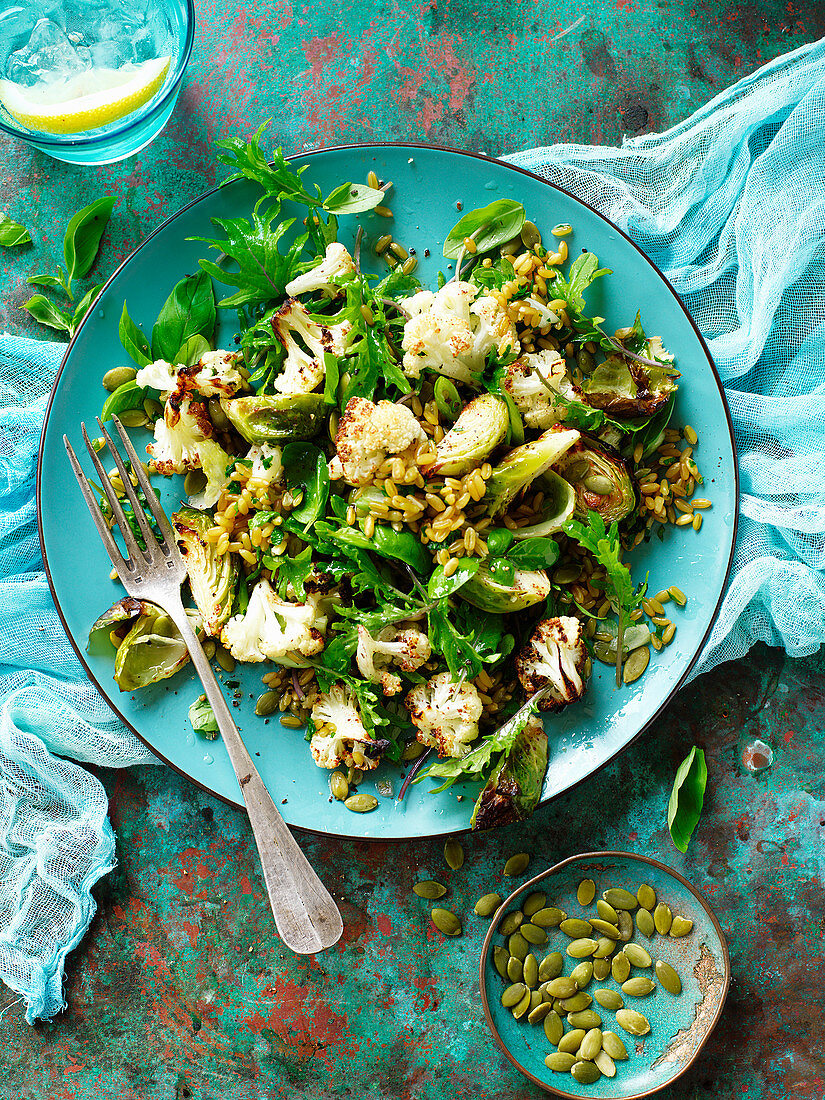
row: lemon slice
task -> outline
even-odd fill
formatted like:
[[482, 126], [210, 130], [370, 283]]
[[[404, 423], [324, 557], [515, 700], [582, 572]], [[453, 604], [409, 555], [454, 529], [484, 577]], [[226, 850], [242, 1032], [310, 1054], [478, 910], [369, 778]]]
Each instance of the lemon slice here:
[[171, 62], [169, 55], [138, 64], [128, 63], [115, 69], [101, 67], [51, 82], [41, 81], [31, 87], [0, 79], [0, 103], [15, 120], [30, 129], [52, 134], [72, 134], [99, 128], [124, 118], [148, 101], [163, 84]]

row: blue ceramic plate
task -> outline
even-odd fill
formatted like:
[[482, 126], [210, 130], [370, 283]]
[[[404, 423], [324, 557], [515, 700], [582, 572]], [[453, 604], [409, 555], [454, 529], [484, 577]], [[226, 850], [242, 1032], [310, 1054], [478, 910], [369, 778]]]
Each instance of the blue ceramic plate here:
[[[551, 1093], [576, 1100], [590, 1097], [605, 1100], [634, 1100], [671, 1084], [694, 1061], [717, 1022], [723, 1008], [730, 979], [729, 953], [721, 926], [703, 897], [678, 873], [651, 859], [617, 851], [575, 855], [529, 881], [506, 899], [486, 935], [481, 958], [481, 990], [485, 1014], [497, 1043], [515, 1067]], [[625, 1007], [643, 1013], [650, 1022], [650, 1033], [640, 1038], [628, 1034], [617, 1024], [616, 1013], [604, 1008], [594, 999], [591, 1007], [602, 1019], [602, 1030], [611, 1030], [621, 1038], [630, 1057], [617, 1063], [615, 1077], [602, 1076], [594, 1085], [579, 1085], [569, 1073], [548, 1070], [543, 1059], [557, 1048], [550, 1045], [541, 1023], [530, 1025], [525, 1018], [517, 1021], [500, 1000], [506, 984], [493, 965], [493, 947], [507, 941], [496, 929], [505, 915], [521, 908], [527, 896], [536, 891], [546, 894], [546, 905], [562, 909], [571, 918], [597, 917], [595, 901], [584, 908], [577, 902], [577, 889], [583, 878], [595, 881], [597, 899], [609, 887], [623, 887], [634, 894], [642, 883], [648, 884], [671, 911], [693, 921], [693, 931], [678, 940], [655, 933], [650, 940], [634, 927], [632, 941], [642, 946], [655, 962], [660, 959], [675, 968], [682, 981], [682, 993], [674, 997], [659, 986], [652, 969], [632, 967], [632, 976], [650, 976], [658, 988], [646, 997], [623, 996]], [[560, 951], [565, 961], [563, 973], [568, 975], [580, 960], [568, 958], [565, 947], [572, 941], [558, 929], [547, 929], [548, 944], [532, 948], [539, 963], [548, 953]], [[611, 977], [602, 982], [593, 979], [585, 988], [590, 997], [600, 987], [620, 992], [620, 987]]]
[[[637, 577], [649, 571], [651, 592], [676, 582], [690, 597], [684, 610], [676, 612], [676, 638], [634, 686], [614, 692], [607, 666], [597, 666], [584, 703], [548, 720], [551, 756], [543, 798], [548, 799], [575, 784], [609, 761], [649, 724], [683, 680], [700, 649], [715, 614], [728, 572], [736, 527], [737, 475], [731, 428], [718, 377], [693, 322], [663, 276], [621, 232], [574, 197], [523, 171], [477, 155], [427, 147], [378, 145], [324, 150], [298, 158], [310, 165], [305, 178], [327, 190], [344, 180], [364, 180], [369, 170], [394, 181], [392, 223], [372, 213], [342, 219], [340, 238], [351, 247], [359, 220], [371, 242], [391, 228], [396, 238], [416, 249], [422, 283], [435, 285], [443, 238], [456, 220], [459, 203], [466, 211], [503, 197], [518, 198], [542, 230], [564, 221], [575, 227], [570, 250], [591, 249], [615, 274], [599, 281], [588, 303], [593, 311], [606, 317], [608, 330], [631, 322], [638, 308], [648, 331], [662, 336], [684, 375], [675, 418], [693, 425], [700, 434], [698, 456], [714, 505], [698, 534], [691, 529], [672, 531], [633, 556]], [[150, 327], [174, 282], [196, 270], [205, 246], [189, 239], [212, 235], [211, 217], [247, 215], [258, 196], [253, 186], [241, 181], [207, 194], [180, 211], [148, 238], [111, 278], [73, 340], [54, 386], [43, 432], [38, 473], [38, 505], [43, 552], [54, 597], [68, 633], [89, 674], [115, 710], [159, 756], [200, 785], [233, 803], [242, 804], [237, 782], [222, 744], [195, 739], [187, 718], [188, 705], [201, 692], [191, 668], [134, 696], [121, 694], [112, 680], [112, 654], [86, 652], [88, 626], [122, 591], [109, 578], [110, 565], [75, 484], [61, 440], [64, 433], [78, 445], [80, 420], [93, 424], [106, 394], [99, 381], [106, 369], [128, 362], [117, 335], [124, 299], [137, 323]], [[394, 838], [436, 835], [468, 828], [475, 791], [458, 789], [431, 797], [427, 781], [413, 788], [403, 805], [381, 797], [379, 809], [368, 815], [354, 814], [329, 799], [327, 773], [314, 767], [302, 734], [253, 716], [254, 698], [261, 692], [260, 667], [238, 669], [245, 699], [235, 714], [268, 786], [290, 824], [343, 836]], [[163, 504], [169, 512], [181, 501], [181, 482], [174, 478], [163, 485]], [[227, 310], [218, 346], [232, 346], [236, 318]], [[361, 254], [380, 266], [368, 243]], [[137, 432], [139, 447], [150, 438]]]

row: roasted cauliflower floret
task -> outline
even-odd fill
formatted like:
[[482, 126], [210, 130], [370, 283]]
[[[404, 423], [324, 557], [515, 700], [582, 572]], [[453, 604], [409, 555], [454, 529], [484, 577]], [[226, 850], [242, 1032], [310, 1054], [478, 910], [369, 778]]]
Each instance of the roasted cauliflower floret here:
[[201, 468], [208, 480], [204, 490], [188, 498], [193, 507], [202, 509], [214, 506], [229, 480], [226, 470], [231, 461], [230, 457], [213, 438], [214, 429], [203, 403], [186, 398], [178, 405], [172, 396], [165, 404], [164, 415], [155, 422], [154, 442], [147, 445], [146, 450], [153, 460], [155, 469], [165, 476]]
[[405, 452], [414, 450], [427, 437], [410, 409], [403, 405], [381, 400], [377, 405], [363, 398], [354, 397], [349, 400], [339, 423], [335, 441], [337, 456], [330, 462], [330, 475], [335, 479], [344, 479], [352, 485], [369, 484], [388, 455], [400, 455], [406, 457]]
[[252, 445], [247, 453], [246, 458], [252, 461], [252, 465], [250, 469], [250, 479], [257, 479], [271, 484], [279, 482], [283, 473], [282, 449], [279, 445], [265, 444], [259, 445]]
[[239, 356], [235, 352], [223, 350], [205, 352], [199, 362], [191, 366], [173, 365], [163, 360], [158, 360], [140, 369], [135, 380], [138, 386], [156, 389], [166, 396], [175, 395], [179, 404], [186, 396], [197, 395], [204, 397], [222, 396], [231, 397], [247, 388], [246, 378], [238, 368]]
[[345, 321], [335, 325], [326, 326], [315, 320], [299, 301], [290, 297], [272, 319], [272, 325], [275, 336], [287, 352], [282, 372], [275, 379], [275, 388], [279, 393], [288, 394], [308, 393], [315, 390], [325, 379], [324, 353], [341, 355], [346, 349], [352, 328], [351, 322]]
[[587, 654], [582, 638], [581, 622], [575, 617], [563, 616], [540, 621], [526, 646], [517, 654], [515, 662], [517, 674], [525, 692], [530, 696], [545, 686], [550, 686], [550, 693], [539, 702], [540, 709], [558, 711], [581, 698], [585, 690], [584, 667]]
[[262, 579], [256, 584], [244, 613], [233, 617], [222, 627], [221, 640], [237, 660], [255, 663], [268, 659], [289, 667], [305, 667], [309, 662], [305, 659], [319, 654], [324, 646], [324, 637], [316, 624], [317, 612], [311, 603], [297, 604], [281, 600], [266, 580]]
[[512, 397], [526, 426], [537, 429], [546, 429], [564, 420], [565, 404], [560, 400], [554, 400], [554, 392], [569, 400], [581, 399], [581, 391], [567, 377], [565, 361], [557, 352], [549, 349], [523, 356], [508, 366], [502, 384], [505, 391]]
[[285, 293], [291, 297], [295, 297], [303, 293], [320, 292], [329, 297], [334, 297], [341, 293], [340, 282], [348, 280], [356, 271], [353, 259], [345, 247], [336, 241], [327, 245], [324, 259], [316, 266], [286, 284]]
[[380, 684], [385, 696], [397, 695], [402, 686], [401, 678], [389, 670], [392, 664], [407, 672], [415, 671], [430, 658], [432, 650], [427, 635], [414, 626], [391, 626], [382, 629], [374, 639], [364, 627], [359, 626], [356, 662], [363, 678], [371, 683]]
[[416, 728], [416, 739], [426, 747], [437, 747], [439, 756], [460, 758], [469, 751], [471, 742], [477, 738], [479, 731], [478, 724], [483, 708], [475, 686], [467, 683], [455, 684], [449, 672], [443, 672], [424, 683], [416, 685], [406, 696], [405, 703]]
[[403, 301], [402, 305], [411, 315], [405, 324], [402, 345], [404, 351], [403, 370], [409, 377], [418, 378], [422, 369], [427, 368], [466, 383], [471, 383], [484, 367], [487, 354], [493, 348], [500, 357], [510, 351], [518, 352], [519, 344], [513, 323], [495, 299], [479, 293], [478, 288], [466, 282], [449, 282], [437, 292], [421, 291]]
[[344, 684], [336, 683], [325, 693], [321, 693], [312, 708], [312, 720], [316, 728], [310, 742], [310, 751], [317, 766], [330, 769], [341, 765], [358, 767], [363, 770], [373, 770], [377, 765], [381, 755], [388, 745], [387, 740], [375, 740], [364, 726], [354, 698], [348, 692]]

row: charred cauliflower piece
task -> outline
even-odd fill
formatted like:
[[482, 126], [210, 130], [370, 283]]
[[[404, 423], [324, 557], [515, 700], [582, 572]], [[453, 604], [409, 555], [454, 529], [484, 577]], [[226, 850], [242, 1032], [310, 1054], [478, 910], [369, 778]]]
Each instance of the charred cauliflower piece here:
[[576, 617], [564, 616], [540, 621], [526, 646], [516, 656], [516, 672], [527, 696], [548, 685], [551, 692], [539, 702], [540, 709], [558, 711], [581, 698], [585, 690], [584, 667], [587, 654], [582, 638], [581, 624]]
[[286, 357], [282, 371], [275, 379], [275, 389], [281, 394], [299, 394], [313, 392], [325, 379], [324, 353], [341, 355], [346, 349], [352, 326], [348, 320], [332, 326], [326, 326], [315, 320], [300, 302], [291, 297], [272, 318], [272, 326], [275, 336], [285, 349]]
[[505, 391], [511, 396], [527, 426], [536, 429], [546, 429], [564, 420], [566, 408], [563, 401], [554, 399], [554, 393], [570, 400], [581, 399], [581, 391], [569, 380], [564, 359], [555, 350], [543, 349], [537, 353], [524, 355], [507, 367], [502, 384]]
[[306, 659], [320, 653], [325, 645], [323, 635], [317, 624], [317, 609], [310, 603], [296, 604], [281, 600], [266, 580], [259, 580], [254, 588], [245, 612], [230, 619], [222, 628], [221, 640], [237, 660], [254, 663], [268, 659], [286, 667], [306, 667], [310, 662]]
[[327, 245], [324, 259], [314, 267], [285, 285], [285, 293], [292, 298], [304, 293], [320, 292], [327, 297], [335, 297], [341, 293], [340, 283], [352, 277], [356, 271], [353, 259], [345, 247], [336, 241]]
[[415, 626], [386, 626], [374, 639], [364, 627], [359, 626], [356, 662], [363, 678], [369, 682], [380, 684], [385, 696], [397, 695], [402, 686], [401, 678], [389, 670], [392, 664], [407, 672], [415, 671], [430, 658], [432, 650], [427, 636]]
[[337, 456], [330, 462], [330, 476], [334, 479], [343, 479], [355, 486], [369, 484], [388, 455], [399, 455], [405, 458], [405, 452], [413, 452], [426, 436], [411, 410], [406, 406], [382, 400], [377, 404], [362, 398], [354, 397], [349, 400], [339, 423], [335, 441]]
[[385, 740], [375, 740], [365, 728], [355, 701], [341, 682], [330, 687], [329, 692], [320, 694], [312, 709], [312, 720], [316, 728], [310, 742], [310, 751], [317, 766], [330, 769], [341, 765], [357, 767], [363, 770], [374, 770], [389, 743]]
[[416, 729], [416, 739], [426, 747], [437, 747], [439, 756], [460, 758], [470, 750], [471, 742], [477, 738], [479, 731], [478, 724], [483, 708], [475, 686], [467, 683], [455, 684], [449, 672], [443, 672], [424, 683], [416, 685], [406, 696], [405, 703]]

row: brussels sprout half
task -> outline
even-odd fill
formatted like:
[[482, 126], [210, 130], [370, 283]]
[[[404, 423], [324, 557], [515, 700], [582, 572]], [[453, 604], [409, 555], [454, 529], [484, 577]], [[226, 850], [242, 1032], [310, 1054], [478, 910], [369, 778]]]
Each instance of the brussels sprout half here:
[[184, 506], [170, 517], [177, 536], [178, 545], [186, 564], [191, 592], [201, 616], [205, 633], [210, 636], [218, 637], [221, 625], [230, 617], [238, 573], [234, 554], [217, 555], [215, 544], [209, 542], [208, 531], [212, 524], [212, 517], [207, 513]]
[[534, 481], [559, 459], [580, 437], [580, 432], [572, 429], [551, 428], [536, 439], [520, 446], [509, 452], [493, 470], [492, 475], [487, 482], [487, 489], [482, 501], [491, 516], [503, 512], [519, 492]]
[[471, 820], [472, 830], [479, 830], [524, 820], [533, 813], [540, 800], [548, 758], [548, 739], [541, 719], [534, 715], [519, 734], [512, 749], [499, 762], [476, 803]]
[[482, 563], [472, 577], [462, 585], [457, 595], [476, 607], [491, 613], [502, 613], [519, 611], [542, 601], [549, 595], [551, 588], [550, 579], [544, 571], [536, 570], [515, 569], [511, 580], [506, 582], [495, 577], [486, 562]]
[[235, 429], [244, 439], [253, 444], [278, 443], [290, 440], [307, 440], [318, 434], [325, 423], [327, 412], [323, 394], [317, 393], [290, 395], [259, 395], [236, 398], [220, 398], [220, 406]]
[[601, 409], [613, 418], [622, 420], [639, 417], [652, 417], [668, 400], [677, 387], [674, 378], [679, 375], [669, 366], [646, 365], [634, 360], [624, 359], [617, 355], [607, 358], [584, 384], [584, 400], [592, 407]]
[[[189, 653], [177, 627], [161, 608], [147, 601], [124, 597], [98, 618], [90, 629], [90, 640], [95, 633], [103, 629], [111, 628], [114, 623], [132, 621], [132, 625], [123, 638], [116, 652], [114, 678], [121, 691], [133, 691], [172, 676], [189, 661]], [[201, 619], [198, 611], [187, 609], [186, 613], [194, 630], [201, 631]]]
[[481, 462], [505, 439], [510, 421], [508, 406], [502, 398], [487, 392], [475, 398], [463, 409], [455, 423], [437, 446], [436, 462], [427, 468], [427, 475], [444, 475], [453, 476], [469, 472]]
[[567, 452], [555, 466], [559, 474], [572, 485], [575, 495], [575, 516], [583, 521], [587, 521], [589, 511], [597, 511], [608, 525], [614, 521], [620, 521], [632, 512], [636, 505], [636, 495], [628, 469], [623, 459], [609, 448], [584, 437]]

